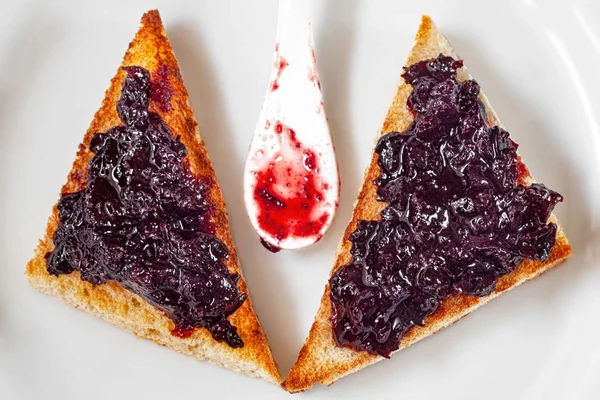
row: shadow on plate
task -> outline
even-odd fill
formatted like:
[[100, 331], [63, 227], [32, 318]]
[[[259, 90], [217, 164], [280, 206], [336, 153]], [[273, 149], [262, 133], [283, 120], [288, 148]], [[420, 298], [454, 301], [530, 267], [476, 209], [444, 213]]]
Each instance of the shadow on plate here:
[[[27, 96], [32, 96], [33, 87], [36, 77], [53, 50], [53, 45], [64, 37], [64, 29], [60, 24], [44, 19], [39, 10], [32, 10], [24, 15], [17, 28], [13, 30], [0, 59], [0, 72], [3, 78], [0, 85], [0, 150], [3, 156], [0, 160], [0, 187], [10, 191], [15, 178], [15, 173], [21, 165], [15, 165], [14, 158], [5, 157], [9, 154], [24, 154], [22, 149], [15, 148], [17, 140], [12, 140], [17, 135], [46, 135], [50, 132], [19, 132], [9, 130], [14, 123], [15, 108], [26, 107], [24, 100]], [[13, 265], [9, 260], [15, 260], [15, 250], [23, 239], [19, 234], [17, 227], [2, 224], [0, 247], [0, 264], [5, 270], [5, 274], [0, 281], [0, 290], [7, 302], [0, 303], [0, 344], [1, 364], [6, 362], [6, 368], [0, 366], [0, 370], [8, 374], [3, 382], [9, 382], [8, 392], [17, 391], [22, 398], [36, 398], [36, 389], [31, 381], [41, 381], [48, 372], [41, 369], [35, 362], [29, 363], [27, 369], [19, 368], [22, 361], [14, 350], [22, 347], [13, 344], [30, 339], [31, 332], [22, 332], [18, 326], [11, 321], [11, 314], [19, 312], [20, 300], [24, 295], [23, 290], [34, 291], [27, 286], [24, 274], [26, 261], [34, 254], [29, 252], [21, 265]], [[8, 206], [8, 196], [0, 196], [0, 221], [9, 221], [8, 214], [18, 213], [27, 215], [28, 209], [16, 209]], [[23, 159], [19, 163], [31, 163], [35, 160]], [[22, 194], [14, 191], [11, 196], [19, 196]], [[67, 377], [63, 386], [68, 387]], [[30, 110], [33, 117], [36, 110]]]
[[240, 138], [230, 127], [221, 92], [215, 78], [215, 71], [199, 31], [192, 26], [182, 25], [169, 26], [168, 34], [176, 54], [199, 126], [201, 136], [206, 146], [226, 201], [230, 224], [235, 232], [234, 240], [255, 309], [268, 339], [275, 359], [281, 369], [286, 367], [286, 361], [295, 356], [288, 347], [289, 337], [298, 335], [297, 316], [286, 286], [281, 284], [285, 270], [278, 262], [277, 258], [269, 254], [258, 242], [258, 238], [248, 219], [242, 195], [243, 172], [245, 159], [231, 155], [230, 144]]
[[[355, 161], [358, 152], [353, 141], [348, 139], [353, 137], [350, 114], [351, 92], [350, 70], [354, 46], [359, 2], [355, 0], [345, 1], [343, 8], [338, 1], [329, 0], [326, 5], [323, 19], [318, 29], [314, 29], [314, 33], [322, 33], [314, 37], [314, 41], [319, 77], [321, 82], [326, 112], [338, 162], [341, 185], [340, 202], [336, 217], [329, 231], [319, 243], [305, 250], [308, 254], [320, 252], [324, 248], [336, 248], [344, 232], [351, 217], [353, 206], [361, 184], [363, 171], [359, 170]], [[332, 265], [323, 266], [323, 283], [324, 285]], [[372, 132], [374, 138], [377, 131]]]
[[[258, 243], [256, 233], [249, 222], [241, 194], [243, 178], [244, 159], [231, 157], [229, 143], [240, 138], [230, 128], [219, 87], [215, 80], [214, 69], [197, 29], [184, 25], [169, 26], [169, 36], [175, 50], [190, 96], [190, 102], [196, 114], [200, 128], [200, 133], [204, 140], [226, 199], [230, 221], [237, 234], [234, 238], [254, 304], [281, 372], [284, 377], [297, 357], [299, 349], [289, 343], [303, 343], [307, 333], [300, 330], [295, 306], [286, 286], [282, 285], [286, 272], [277, 257], [266, 252]], [[349, 67], [351, 59], [353, 36], [353, 22], [358, 1], [352, 0], [341, 9], [332, 1], [328, 2], [324, 24], [328, 27], [322, 30], [326, 35], [315, 37], [318, 68], [323, 87], [325, 105], [338, 159], [342, 184], [342, 194], [337, 218], [330, 231], [321, 242], [303, 252], [305, 257], [310, 258], [326, 246], [334, 249], [351, 215], [352, 205], [360, 184], [361, 172], [356, 169], [354, 161], [355, 150], [352, 142], [346, 139], [350, 136], [349, 115]], [[324, 270], [323, 282], [324, 284], [330, 266], [326, 266]]]

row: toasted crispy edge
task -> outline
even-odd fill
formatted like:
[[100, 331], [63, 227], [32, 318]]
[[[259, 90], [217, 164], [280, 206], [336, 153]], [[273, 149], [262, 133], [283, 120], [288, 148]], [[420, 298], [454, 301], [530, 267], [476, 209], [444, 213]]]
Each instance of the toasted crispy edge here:
[[[359, 370], [385, 358], [335, 345], [330, 318], [331, 312], [330, 289], [327, 283], [314, 323], [307, 339], [282, 386], [286, 390], [293, 393], [308, 390], [316, 383], [331, 384], [342, 377]], [[501, 294], [537, 276], [559, 264], [571, 255], [572, 249], [561, 227], [559, 226], [556, 243], [548, 260], [542, 263], [526, 260], [513, 272], [499, 279], [496, 290], [490, 295], [480, 298], [464, 295], [456, 295], [444, 301], [436, 312], [426, 319], [425, 327], [413, 327], [403, 338], [399, 351], [420, 340], [425, 338], [450, 325]], [[376, 201], [376, 187], [371, 183], [380, 175], [375, 153], [365, 174], [362, 186], [355, 204], [352, 218], [337, 249], [335, 261], [331, 274], [351, 261], [349, 236], [354, 230], [359, 219], [370, 220], [377, 219], [385, 204]], [[405, 65], [410, 65], [421, 60], [436, 57], [441, 53], [459, 58], [446, 39], [434, 24], [429, 16], [423, 16], [413, 47]], [[406, 101], [413, 88], [401, 79], [397, 92], [377, 139], [383, 134], [392, 131], [404, 131], [414, 119], [406, 108]], [[485, 106], [489, 122], [494, 125], [500, 125], [498, 117], [483, 94], [481, 99]], [[463, 80], [471, 78], [464, 67], [459, 72], [459, 78]], [[530, 175], [526, 183], [532, 183], [533, 179]], [[551, 220], [556, 223], [556, 218], [552, 215]]]
[[[53, 276], [47, 273], [45, 254], [53, 249], [52, 237], [59, 223], [58, 212], [55, 204], [48, 222], [45, 237], [40, 241], [33, 258], [27, 265], [26, 274], [32, 286], [42, 292], [58, 298], [72, 306], [89, 312], [100, 318], [140, 336], [188, 355], [277, 384], [282, 381], [261, 326], [254, 311], [250, 296], [229, 319], [245, 343], [243, 348], [233, 349], [226, 344], [215, 341], [206, 329], [196, 329], [189, 338], [183, 339], [170, 334], [175, 325], [165, 314], [149, 304], [142, 298], [113, 282], [97, 285], [80, 280], [79, 271], [68, 275]], [[211, 182], [209, 196], [215, 209], [213, 220], [216, 227], [216, 236], [225, 243], [231, 254], [226, 264], [231, 273], [243, 274], [232, 239], [224, 200], [203, 142], [199, 136], [198, 127], [192, 110], [188, 103], [188, 94], [183, 82], [178, 65], [158, 12], [154, 10], [143, 14], [139, 30], [132, 41], [99, 109], [96, 114], [81, 143], [66, 184], [62, 188], [61, 194], [78, 191], [85, 185], [88, 164], [93, 155], [89, 150], [90, 140], [96, 132], [103, 132], [120, 123], [115, 107], [120, 95], [125, 73], [121, 68], [130, 65], [142, 66], [153, 73], [163, 64], [168, 70], [170, 83], [174, 91], [171, 101], [172, 110], [164, 112], [151, 103], [151, 109], [159, 113], [175, 135], [179, 135], [189, 151], [187, 159], [193, 172]], [[242, 292], [249, 293], [243, 276], [238, 284]]]

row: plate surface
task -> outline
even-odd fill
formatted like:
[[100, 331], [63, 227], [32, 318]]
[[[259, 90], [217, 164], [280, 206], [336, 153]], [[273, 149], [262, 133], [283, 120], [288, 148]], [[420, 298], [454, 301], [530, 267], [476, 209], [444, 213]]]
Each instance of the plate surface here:
[[23, 273], [72, 162], [79, 143], [135, 31], [141, 14], [151, 7], [160, 10], [183, 73], [206, 145], [221, 183], [228, 206], [234, 238], [253, 299], [283, 376], [288, 372], [308, 332], [332, 263], [334, 250], [351, 215], [352, 204], [371, 153], [370, 149], [393, 95], [422, 13], [430, 14], [451, 41], [485, 91], [536, 178], [566, 196], [556, 212], [572, 242], [575, 254], [566, 264], [491, 303], [454, 326], [378, 364], [327, 387], [318, 387], [299, 398], [387, 398], [593, 399], [600, 393], [600, 238], [598, 234], [600, 218], [600, 74], [600, 1], [563, 1], [517, 0], [500, 2], [466, 1], [312, 1], [313, 32], [326, 107], [338, 154], [342, 185], [341, 205], [332, 229], [320, 243], [302, 252], [269, 254], [259, 243], [245, 214], [241, 192], [244, 160], [269, 77], [275, 36], [277, 1], [265, 1], [52, 1], [3, 2], [0, 20], [0, 188], [0, 399], [149, 399], [218, 397], [223, 398], [289, 398], [280, 388], [197, 361], [131, 335], [30, 289]]

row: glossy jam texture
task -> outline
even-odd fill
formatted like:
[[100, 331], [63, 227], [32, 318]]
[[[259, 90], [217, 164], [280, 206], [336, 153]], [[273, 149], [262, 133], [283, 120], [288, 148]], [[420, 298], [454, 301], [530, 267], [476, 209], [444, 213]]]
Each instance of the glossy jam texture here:
[[378, 200], [387, 203], [378, 221], [360, 220], [350, 237], [352, 262], [338, 269], [330, 279], [333, 333], [337, 344], [387, 357], [399, 347], [402, 336], [414, 325], [423, 326], [427, 317], [436, 311], [443, 300], [454, 294], [485, 296], [493, 292], [498, 279], [516, 269], [523, 259], [543, 261], [548, 258], [556, 240], [556, 225], [547, 221], [555, 205], [562, 200], [562, 196], [540, 184], [522, 186], [524, 168], [517, 158], [517, 146], [502, 127], [488, 126], [484, 107], [478, 99], [479, 85], [472, 80], [459, 83], [456, 72], [463, 62], [441, 55], [437, 58], [420, 62], [405, 69], [403, 79], [414, 88], [406, 104], [416, 118], [404, 133], [391, 132], [381, 138], [376, 147], [380, 174], [376, 181]]
[[[60, 223], [53, 237], [55, 249], [46, 255], [48, 272], [57, 275], [80, 271], [82, 279], [97, 285], [113, 280], [166, 313], [175, 323], [174, 335], [188, 336], [194, 328], [207, 328], [216, 340], [223, 341], [234, 347], [243, 347], [243, 342], [227, 318], [246, 300], [237, 285], [238, 275], [230, 273], [222, 261], [230, 256], [227, 247], [211, 233], [215, 231], [210, 221], [214, 209], [206, 200], [208, 189], [214, 182], [193, 176], [186, 161], [187, 149], [172, 133], [159, 115], [148, 110], [153, 85], [148, 71], [140, 67], [125, 67], [127, 74], [116, 110], [123, 124], [94, 135], [89, 148], [95, 154], [89, 163], [86, 187], [81, 191], [63, 195], [58, 204]], [[161, 84], [160, 97], [164, 99], [171, 92], [159, 75], [152, 81]]]

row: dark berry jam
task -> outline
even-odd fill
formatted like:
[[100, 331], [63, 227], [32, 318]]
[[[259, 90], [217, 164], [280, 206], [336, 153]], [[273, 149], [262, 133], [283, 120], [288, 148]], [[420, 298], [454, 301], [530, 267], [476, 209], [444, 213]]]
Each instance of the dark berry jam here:
[[89, 164], [86, 188], [80, 191], [63, 195], [58, 204], [60, 223], [53, 237], [55, 249], [46, 255], [48, 272], [55, 275], [80, 271], [82, 279], [97, 285], [112, 280], [142, 297], [169, 316], [175, 323], [174, 335], [186, 336], [195, 328], [207, 328], [216, 340], [225, 342], [232, 347], [243, 347], [242, 340], [227, 319], [246, 299], [237, 286], [239, 275], [230, 273], [222, 261], [230, 256], [227, 247], [211, 233], [215, 231], [210, 219], [214, 210], [206, 199], [212, 180], [199, 178], [193, 175], [186, 161], [187, 149], [173, 134], [159, 115], [148, 110], [150, 100], [153, 96], [148, 71], [140, 67], [125, 67], [127, 74], [116, 110], [123, 124], [93, 137], [89, 149], [95, 153]]
[[333, 333], [337, 344], [387, 357], [399, 347], [402, 336], [414, 325], [423, 326], [426, 318], [437, 310], [441, 301], [454, 294], [486, 296], [494, 291], [498, 279], [516, 269], [523, 259], [544, 261], [548, 258], [556, 240], [556, 225], [547, 221], [555, 205], [562, 200], [562, 196], [540, 184], [525, 186], [519, 183], [524, 169], [518, 161], [516, 145], [502, 128], [488, 125], [484, 107], [478, 99], [479, 85], [472, 80], [459, 83], [456, 72], [463, 62], [441, 55], [437, 58], [417, 63], [405, 69], [403, 79], [414, 88], [408, 100], [408, 107], [414, 114], [415, 120], [404, 133], [391, 132], [381, 138], [376, 147], [380, 174], [376, 182], [378, 200], [387, 203], [378, 220], [370, 221], [360, 220], [350, 236], [352, 263], [337, 270], [330, 279]]
[[[297, 138], [294, 130], [277, 121], [271, 125], [281, 144], [281, 148], [266, 165], [264, 169], [255, 172], [256, 182], [253, 194], [255, 202], [259, 209], [257, 220], [261, 229], [280, 242], [289, 237], [303, 238], [308, 237], [321, 237], [324, 225], [328, 222], [330, 215], [325, 202], [325, 191], [329, 189], [329, 185], [322, 179], [318, 158], [314, 151], [303, 145]], [[277, 247], [271, 245], [265, 246], [266, 241], [262, 240], [263, 245], [271, 251], [279, 251]]]

